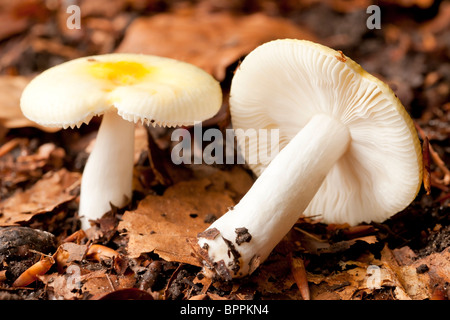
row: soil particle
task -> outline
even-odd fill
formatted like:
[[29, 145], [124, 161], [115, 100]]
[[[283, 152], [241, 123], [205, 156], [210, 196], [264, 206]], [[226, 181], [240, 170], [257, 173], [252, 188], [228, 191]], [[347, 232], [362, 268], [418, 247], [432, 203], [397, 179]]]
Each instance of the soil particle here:
[[160, 276], [160, 275], [162, 271], [162, 263], [159, 261], [153, 261], [149, 266], [147, 270], [142, 276], [139, 286], [139, 289], [143, 290], [147, 290], [152, 288], [155, 284]]
[[438, 229], [431, 232], [426, 240], [427, 246], [420, 250], [418, 256], [421, 257], [437, 252], [441, 252], [446, 249], [450, 247], [450, 225], [443, 227]]
[[227, 281], [231, 280], [232, 278], [231, 274], [230, 273], [230, 269], [226, 266], [224, 261], [223, 260], [217, 261], [219, 262], [214, 263], [214, 268], [217, 274], [221, 278]]
[[241, 228], [236, 228], [235, 231], [237, 235], [237, 236], [235, 241], [237, 245], [240, 245], [245, 242], [250, 242], [252, 238], [251, 234], [249, 233], [247, 228], [243, 227]]
[[217, 220], [217, 219], [216, 215], [212, 214], [209, 214], [205, 216], [204, 221], [205, 223], [209, 223], [210, 224]]
[[416, 272], [419, 274], [422, 274], [427, 272], [428, 270], [429, 272], [429, 268], [426, 264], [422, 264], [416, 268]]
[[222, 237], [224, 241], [227, 245], [229, 249], [228, 254], [231, 258], [231, 254], [233, 256], [233, 260], [231, 262], [230, 261], [228, 266], [230, 270], [232, 270], [236, 275], [240, 268], [240, 264], [239, 259], [241, 256], [239, 252], [237, 250], [234, 245], [231, 241], [227, 239]]
[[214, 228], [210, 228], [203, 232], [199, 233], [198, 233], [197, 237], [200, 238], [204, 238], [208, 240], [214, 240], [220, 233], [220, 231], [218, 229]]

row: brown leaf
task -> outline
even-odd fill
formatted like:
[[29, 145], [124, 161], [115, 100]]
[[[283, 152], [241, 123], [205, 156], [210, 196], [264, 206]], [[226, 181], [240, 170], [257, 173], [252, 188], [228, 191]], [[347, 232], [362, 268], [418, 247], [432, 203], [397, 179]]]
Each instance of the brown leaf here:
[[176, 59], [191, 63], [214, 75], [219, 82], [225, 78], [227, 68], [261, 44], [268, 41], [281, 38], [293, 38], [314, 40], [314, 36], [309, 32], [285, 20], [271, 17], [259, 13], [245, 16], [237, 16], [224, 12], [211, 13], [200, 11], [179, 11], [172, 13], [164, 13], [149, 17], [142, 17], [135, 19], [128, 29], [122, 42], [116, 51], [122, 52], [152, 54]]
[[383, 285], [387, 284], [395, 288], [394, 294], [396, 299], [400, 300], [423, 299], [426, 297], [426, 287], [423, 286], [423, 282], [418, 278], [416, 272], [412, 272], [411, 268], [407, 266], [402, 266], [399, 264], [391, 250], [386, 245], [381, 252], [381, 260], [383, 264], [382, 273], [383, 277], [382, 278]]
[[240, 189], [239, 180], [225, 184], [230, 179], [223, 176], [241, 175], [236, 170], [222, 172], [215, 169], [211, 175], [187, 181], [181, 181], [168, 188], [162, 196], [150, 195], [141, 201], [137, 209], [133, 211], [126, 211], [118, 228], [118, 230], [125, 229], [129, 236], [128, 253], [131, 257], [137, 257], [142, 253], [153, 251], [161, 256], [164, 260], [182, 262], [194, 265], [199, 265], [198, 261], [190, 255], [191, 249], [185, 239], [190, 238], [195, 238], [198, 233], [206, 229], [210, 223], [209, 218], [212, 216], [219, 217], [226, 212], [228, 207], [234, 206], [235, 202], [232, 197], [235, 189]]
[[62, 272], [70, 263], [74, 262], [78, 262], [82, 260], [85, 256], [88, 248], [87, 245], [81, 245], [70, 242], [62, 243], [57, 250], [54, 255], [55, 260], [57, 265], [58, 271]]
[[211, 185], [211, 181], [204, 179], [195, 181], [181, 182], [167, 189], [163, 196], [147, 196], [139, 205], [137, 210], [126, 212], [123, 217], [123, 221], [119, 224], [119, 230], [126, 229], [129, 234], [128, 252], [131, 257], [138, 257], [141, 253], [154, 251], [166, 260], [183, 262], [191, 264], [198, 265], [197, 261], [190, 254], [190, 248], [186, 241], [187, 237], [195, 237], [198, 233], [207, 228], [209, 224], [204, 221], [208, 214], [219, 216], [227, 211], [228, 207], [234, 205], [233, 200], [225, 194], [214, 191], [210, 191], [206, 188]]
[[72, 275], [53, 273], [39, 276], [39, 280], [46, 284], [47, 288], [47, 293], [50, 299], [55, 299], [59, 300], [61, 299], [68, 300], [72, 300], [81, 298], [81, 293], [77, 290], [78, 284], [77, 279]]
[[207, 178], [212, 180], [214, 183], [210, 186], [210, 190], [214, 190], [220, 192], [224, 192], [230, 196], [236, 203], [244, 196], [251, 187], [254, 181], [247, 171], [245, 171], [242, 167], [234, 165], [230, 170], [219, 170], [211, 166], [206, 166], [203, 165], [199, 166], [193, 166], [192, 170], [194, 178], [199, 179]]
[[[358, 290], [365, 289], [365, 280], [367, 276], [367, 270], [368, 264], [355, 262], [356, 261], [348, 261], [347, 264], [352, 265], [351, 269], [327, 275], [307, 273], [307, 278], [310, 283], [316, 284], [310, 288], [311, 292], [311, 300], [333, 299], [350, 300]], [[324, 292], [333, 292], [332, 296], [323, 296]]]
[[410, 250], [404, 249], [397, 249], [392, 251], [385, 247], [382, 251], [382, 255], [381, 259], [385, 268], [391, 272], [391, 276], [396, 279], [396, 284], [404, 291], [404, 295], [401, 295], [400, 298], [405, 298], [405, 295], [410, 298], [416, 300], [430, 299], [432, 298], [436, 288], [444, 288], [450, 281], [450, 252], [447, 250], [431, 254], [425, 257], [418, 259], [413, 255]]
[[102, 270], [104, 271], [92, 277], [88, 276], [88, 278], [85, 282], [81, 288], [82, 292], [86, 292], [92, 295], [91, 300], [96, 300], [102, 297], [109, 293], [119, 290], [123, 289], [132, 288], [135, 282], [134, 274], [130, 274], [121, 276], [110, 274], [105, 273], [106, 270]]
[[81, 175], [79, 173], [69, 172], [65, 169], [54, 172], [49, 172], [29, 189], [24, 191], [20, 190], [10, 197], [0, 203], [0, 225], [12, 225], [29, 221], [34, 215], [53, 211], [58, 206], [72, 200], [77, 196], [70, 192], [79, 184]]
[[[420, 274], [423, 278], [425, 284], [429, 291], [427, 293], [429, 298], [432, 298], [435, 288], [445, 289], [450, 281], [450, 252], [448, 249], [441, 252], [431, 254], [421, 259], [416, 260], [411, 266], [415, 272]], [[424, 270], [423, 272], [419, 270]]]
[[135, 288], [127, 288], [123, 289], [120, 289], [106, 294], [100, 297], [99, 300], [154, 300], [153, 296], [149, 293], [146, 291]]

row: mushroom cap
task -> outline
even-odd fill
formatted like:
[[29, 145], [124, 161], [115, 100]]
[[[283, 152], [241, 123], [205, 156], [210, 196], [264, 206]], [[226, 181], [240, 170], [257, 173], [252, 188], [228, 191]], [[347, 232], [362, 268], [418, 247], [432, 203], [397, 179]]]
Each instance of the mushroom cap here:
[[[315, 114], [326, 114], [340, 121], [349, 128], [351, 140], [348, 150], [334, 165], [305, 211], [306, 216], [316, 216], [326, 223], [347, 223], [353, 225], [363, 222], [381, 222], [403, 209], [412, 202], [420, 189], [422, 177], [422, 160], [420, 143], [412, 120], [392, 90], [384, 83], [368, 73], [359, 65], [341, 53], [319, 44], [303, 40], [283, 39], [265, 43], [250, 53], [239, 66], [232, 81], [230, 96], [230, 109], [233, 127], [236, 133], [238, 144], [245, 158], [260, 151], [256, 141], [246, 144], [245, 130], [250, 129], [279, 129], [279, 140], [272, 143], [272, 159], [277, 150], [281, 150], [306, 124]], [[259, 176], [270, 161], [247, 164]]]
[[210, 75], [194, 65], [168, 58], [137, 54], [112, 53], [103, 55], [84, 57], [66, 62], [45, 71], [33, 79], [23, 92], [21, 99], [21, 109], [26, 117], [41, 125], [51, 127], [70, 127], [79, 126], [83, 123], [88, 123], [93, 116], [102, 114], [114, 109], [126, 120], [135, 122], [139, 121], [166, 126], [189, 125], [208, 119], [217, 113], [222, 103], [222, 95], [220, 84]]

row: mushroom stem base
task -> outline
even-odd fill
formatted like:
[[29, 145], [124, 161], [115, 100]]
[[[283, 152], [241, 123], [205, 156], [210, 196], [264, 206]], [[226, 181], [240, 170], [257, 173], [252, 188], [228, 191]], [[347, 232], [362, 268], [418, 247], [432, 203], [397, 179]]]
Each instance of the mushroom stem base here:
[[325, 115], [315, 115], [305, 126], [279, 153], [255, 182], [252, 187], [236, 206], [213, 223], [207, 231], [199, 235], [198, 248], [202, 248], [199, 256], [204, 257], [203, 261], [207, 267], [213, 269], [222, 277], [226, 279], [245, 276], [257, 268], [268, 256], [273, 249], [289, 231], [307, 207], [320, 187], [326, 176], [332, 167], [347, 150], [351, 139], [349, 130], [340, 122]]
[[84, 170], [81, 183], [79, 215], [82, 223], [82, 229], [86, 229], [90, 227], [89, 220], [94, 220], [99, 218], [105, 213], [111, 210], [111, 204], [119, 208], [123, 207], [131, 200], [132, 194], [132, 182], [134, 158], [134, 123], [125, 120], [114, 112], [107, 112], [103, 117], [97, 136], [94, 148], [89, 157]]

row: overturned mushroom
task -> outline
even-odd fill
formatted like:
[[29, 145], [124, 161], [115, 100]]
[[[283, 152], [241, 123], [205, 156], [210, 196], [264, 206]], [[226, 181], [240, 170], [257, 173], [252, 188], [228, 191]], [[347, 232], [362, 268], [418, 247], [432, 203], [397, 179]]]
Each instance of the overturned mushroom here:
[[140, 121], [148, 124], [166, 126], [189, 125], [208, 119], [216, 114], [222, 104], [222, 95], [219, 83], [204, 71], [190, 64], [171, 59], [147, 55], [129, 54], [109, 54], [81, 58], [67, 62], [47, 70], [31, 81], [24, 91], [21, 98], [21, 109], [25, 116], [41, 125], [51, 127], [74, 127], [90, 121], [93, 116], [104, 114], [99, 130], [94, 148], [85, 167], [82, 178], [79, 213], [83, 229], [89, 228], [89, 220], [98, 218], [111, 209], [111, 204], [119, 208], [125, 206], [132, 198], [132, 185], [134, 134], [134, 123]]
[[[205, 264], [226, 279], [248, 275], [265, 259], [301, 216], [318, 216], [326, 223], [346, 223], [353, 225], [363, 222], [382, 221], [405, 208], [415, 197], [421, 185], [421, 155], [420, 144], [412, 121], [403, 106], [388, 86], [362, 69], [359, 65], [341, 53], [321, 45], [307, 41], [286, 39], [269, 42], [257, 48], [244, 59], [233, 78], [230, 96], [230, 101], [233, 129], [242, 129], [236, 132], [239, 146], [245, 150], [245, 129], [279, 129], [279, 152], [267, 166], [261, 163], [248, 163], [252, 170], [259, 176], [252, 187], [236, 206], [213, 223], [209, 228], [216, 230], [214, 239], [198, 236], [198, 247], [206, 257]], [[249, 145], [250, 152], [258, 152], [258, 145]], [[248, 234], [242, 242], [243, 227]]]

